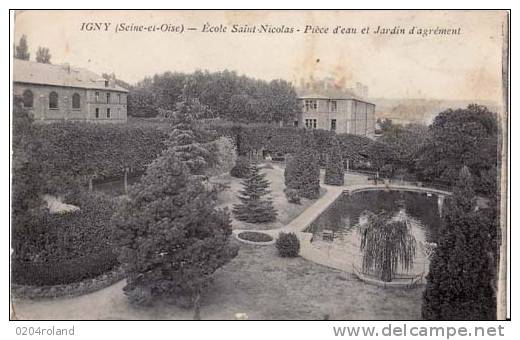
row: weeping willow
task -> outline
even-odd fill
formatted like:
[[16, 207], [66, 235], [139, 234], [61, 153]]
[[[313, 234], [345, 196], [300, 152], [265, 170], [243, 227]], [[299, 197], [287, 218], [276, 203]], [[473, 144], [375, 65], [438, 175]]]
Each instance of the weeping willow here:
[[411, 233], [409, 221], [392, 219], [392, 215], [386, 212], [376, 214], [369, 212], [367, 215], [367, 223], [360, 226], [361, 241], [360, 248], [363, 255], [362, 266], [363, 272], [375, 274], [381, 281], [389, 282], [393, 279], [400, 265], [402, 269], [407, 271], [413, 267], [413, 263], [416, 251], [416, 241], [414, 237]]

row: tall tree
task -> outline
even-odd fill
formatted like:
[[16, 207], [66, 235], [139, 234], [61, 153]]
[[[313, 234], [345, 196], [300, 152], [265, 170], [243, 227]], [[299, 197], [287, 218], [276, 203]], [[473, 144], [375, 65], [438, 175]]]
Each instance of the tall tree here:
[[340, 186], [344, 185], [344, 172], [343, 161], [339, 144], [336, 138], [333, 138], [329, 153], [327, 158], [327, 162], [325, 172], [324, 183], [328, 185], [336, 185]]
[[443, 217], [443, 225], [440, 232], [438, 244], [431, 261], [426, 288], [423, 295], [422, 318], [429, 320], [491, 320], [496, 318], [496, 303], [495, 292], [496, 270], [494, 254], [496, 250], [496, 219], [489, 216], [489, 210], [476, 209], [474, 192], [472, 186], [472, 178], [467, 167], [463, 167], [459, 173], [459, 178], [456, 183], [453, 196], [447, 203]]
[[188, 103], [184, 103], [177, 112], [174, 120], [175, 124], [169, 138], [167, 143], [176, 154], [179, 159], [185, 163], [190, 171], [194, 175], [202, 175], [206, 169], [209, 157], [210, 156], [208, 151], [202, 144], [198, 142], [194, 130], [193, 113]]
[[127, 283], [124, 290], [131, 300], [137, 303], [147, 303], [158, 297], [170, 297], [175, 302], [185, 306], [193, 306], [195, 310], [194, 318], [199, 318], [200, 298], [205, 288], [210, 284], [213, 273], [237, 255], [237, 247], [230, 245], [231, 227], [228, 211], [216, 209], [212, 194], [206, 190], [199, 179], [190, 175], [189, 169], [177, 156], [177, 152], [169, 148], [147, 168], [145, 175], [139, 183], [131, 187], [128, 198], [113, 217], [114, 239], [118, 248], [119, 258], [127, 274]]
[[17, 46], [15, 46], [15, 58], [24, 60], [28, 60], [30, 59], [30, 55], [28, 46], [27, 37], [26, 35], [22, 35]]
[[438, 114], [429, 128], [428, 138], [423, 147], [418, 154], [417, 167], [423, 180], [443, 180], [452, 185], [457, 181], [459, 169], [466, 165], [472, 173], [476, 190], [488, 194], [496, 194], [496, 190], [489, 190], [487, 175], [491, 169], [497, 169], [498, 164], [497, 151], [498, 132], [496, 114], [490, 111], [487, 107], [473, 104], [464, 109], [447, 110]]
[[42, 47], [38, 47], [38, 49], [36, 55], [36, 61], [40, 63], [45, 63], [50, 64], [51, 62], [51, 55], [49, 49], [49, 48]]
[[312, 135], [306, 134], [302, 137], [301, 145], [297, 153], [288, 163], [285, 169], [284, 175], [286, 187], [290, 189], [296, 189], [301, 196], [310, 199], [315, 199], [319, 197], [320, 191], [320, 170], [315, 150], [316, 149]]
[[236, 218], [242, 221], [253, 223], [260, 223], [271, 222], [275, 220], [277, 213], [273, 206], [271, 198], [263, 198], [271, 192], [268, 189], [270, 184], [266, 177], [266, 173], [261, 173], [257, 164], [253, 162], [249, 167], [248, 177], [242, 182], [243, 188], [240, 192], [239, 199], [241, 203], [233, 207], [233, 212]]

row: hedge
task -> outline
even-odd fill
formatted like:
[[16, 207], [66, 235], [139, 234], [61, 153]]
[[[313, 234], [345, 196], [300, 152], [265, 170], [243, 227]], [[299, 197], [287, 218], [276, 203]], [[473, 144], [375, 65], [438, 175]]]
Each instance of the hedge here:
[[92, 277], [111, 269], [117, 264], [117, 260], [112, 251], [110, 220], [116, 208], [116, 202], [113, 198], [97, 193], [88, 193], [80, 192], [73, 196], [65, 198], [65, 202], [79, 206], [79, 211], [60, 214], [51, 214], [44, 209], [33, 215], [29, 223], [21, 225], [13, 225], [12, 241], [13, 253], [12, 259], [14, 282], [22, 284], [59, 284], [72, 282]]
[[96, 124], [81, 122], [55, 122], [57, 123], [35, 124], [37, 142], [38, 140], [38, 161], [42, 166], [42, 171], [51, 190], [62, 185], [65, 180], [76, 180], [86, 184], [88, 180], [95, 178], [100, 179], [121, 175], [126, 168], [136, 171], [141, 171], [159, 155], [165, 147], [164, 142], [167, 137], [166, 132], [154, 125], [118, 124]]
[[105, 250], [66, 260], [51, 261], [43, 262], [36, 262], [13, 260], [11, 263], [12, 277], [12, 281], [17, 284], [41, 286], [67, 284], [95, 277], [113, 269], [118, 264], [117, 257], [111, 249], [105, 249]]

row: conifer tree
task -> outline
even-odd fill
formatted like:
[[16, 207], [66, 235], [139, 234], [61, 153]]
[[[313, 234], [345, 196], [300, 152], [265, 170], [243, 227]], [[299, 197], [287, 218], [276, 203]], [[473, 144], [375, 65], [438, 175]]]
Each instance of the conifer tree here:
[[290, 189], [296, 189], [301, 196], [310, 199], [315, 199], [319, 197], [320, 189], [319, 181], [320, 171], [318, 161], [315, 150], [314, 143], [312, 136], [304, 135], [302, 139], [301, 145], [297, 153], [287, 164], [284, 174], [286, 187]]
[[202, 144], [197, 141], [194, 129], [194, 124], [189, 105], [185, 104], [182, 104], [180, 109], [176, 114], [174, 122], [175, 124], [171, 133], [167, 143], [169, 147], [171, 147], [179, 159], [186, 164], [192, 175], [202, 175], [206, 169], [209, 156], [209, 152]]
[[149, 166], [141, 181], [130, 188], [129, 195], [113, 218], [113, 238], [118, 250], [119, 258], [127, 274], [127, 285], [123, 289], [133, 303], [147, 303], [158, 297], [167, 297], [184, 306], [193, 306], [195, 310], [195, 319], [199, 317], [198, 311], [201, 294], [210, 282], [214, 272], [232, 259], [237, 253], [236, 247], [230, 245], [231, 225], [227, 210], [217, 210], [211, 192], [205, 189], [200, 179], [191, 175], [186, 165], [178, 159], [177, 153], [170, 147]]
[[269, 189], [269, 181], [265, 178], [265, 174], [260, 172], [257, 164], [253, 162], [250, 166], [248, 176], [242, 182], [243, 186], [243, 190], [241, 190], [239, 198], [241, 202], [233, 207], [233, 212], [236, 218], [239, 220], [251, 223], [260, 223], [271, 222], [276, 219], [277, 213], [273, 206], [271, 198], [263, 198], [270, 193]]
[[340, 149], [339, 144], [336, 138], [333, 138], [327, 160], [326, 168], [325, 172], [324, 183], [328, 185], [335, 185], [340, 186], [344, 185], [344, 170], [343, 161]]
[[422, 318], [429, 320], [491, 320], [496, 318], [496, 301], [494, 289], [496, 279], [494, 253], [496, 238], [496, 233], [489, 232], [496, 228], [496, 220], [488, 216], [489, 211], [485, 209], [476, 210], [472, 179], [468, 169], [464, 167], [460, 171], [458, 180], [452, 198], [447, 201], [437, 247], [431, 260], [426, 288], [423, 295]]

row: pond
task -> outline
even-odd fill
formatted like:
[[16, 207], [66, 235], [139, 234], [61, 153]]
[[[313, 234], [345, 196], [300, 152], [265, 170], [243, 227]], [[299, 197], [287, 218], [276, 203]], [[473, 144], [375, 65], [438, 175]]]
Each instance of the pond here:
[[346, 266], [353, 264], [357, 266], [360, 262], [361, 254], [359, 250], [360, 242], [359, 225], [365, 221], [364, 213], [368, 211], [375, 213], [383, 211], [391, 212], [396, 218], [405, 218], [410, 221], [411, 231], [417, 241], [416, 262], [414, 273], [425, 273], [429, 264], [427, 254], [432, 243], [436, 243], [439, 227], [441, 222], [440, 211], [444, 198], [434, 194], [400, 191], [371, 190], [342, 195], [310, 225], [307, 231], [313, 233], [312, 246], [326, 256], [331, 258], [335, 261], [341, 260], [346, 262]]

